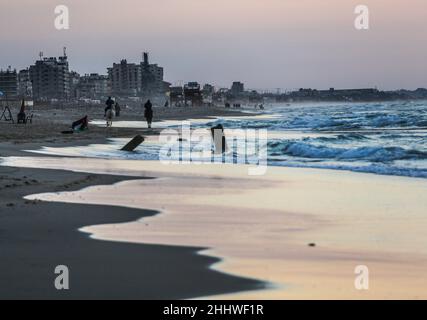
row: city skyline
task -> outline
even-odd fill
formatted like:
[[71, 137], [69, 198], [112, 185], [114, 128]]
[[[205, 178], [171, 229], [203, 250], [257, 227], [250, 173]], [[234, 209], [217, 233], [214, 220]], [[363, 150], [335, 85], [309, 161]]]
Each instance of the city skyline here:
[[[9, 65], [19, 70], [27, 67], [37, 60], [39, 51], [43, 51], [46, 57], [62, 55], [62, 47], [67, 46], [70, 59], [70, 69], [81, 73], [107, 73], [107, 67], [123, 58], [131, 62], [140, 62], [143, 50], [151, 53], [153, 63], [157, 63], [165, 68], [165, 80], [173, 84], [179, 81], [195, 81], [229, 87], [233, 81], [243, 81], [248, 88], [273, 90], [277, 88], [290, 89], [305, 87], [324, 89], [331, 87], [342, 88], [354, 88], [375, 87], [388, 90], [407, 88], [427, 87], [427, 65], [424, 61], [427, 51], [423, 36], [427, 30], [422, 12], [427, 6], [421, 0], [389, 1], [385, 4], [378, 0], [363, 1], [370, 8], [371, 30], [358, 31], [354, 27], [354, 8], [360, 1], [344, 1], [330, 0], [321, 4], [312, 0], [288, 1], [268, 0], [268, 5], [251, 0], [244, 2], [237, 0], [231, 2], [206, 0], [202, 3], [191, 0], [136, 1], [126, 0], [105, 7], [97, 0], [86, 3], [82, 1], [62, 1], [70, 10], [70, 30], [57, 31], [54, 27], [56, 1], [42, 0], [36, 4], [26, 0], [15, 1], [0, 4], [0, 28], [9, 32], [2, 34], [2, 46], [0, 68], [6, 69]], [[23, 28], [10, 29], [10, 21], [21, 22]]]

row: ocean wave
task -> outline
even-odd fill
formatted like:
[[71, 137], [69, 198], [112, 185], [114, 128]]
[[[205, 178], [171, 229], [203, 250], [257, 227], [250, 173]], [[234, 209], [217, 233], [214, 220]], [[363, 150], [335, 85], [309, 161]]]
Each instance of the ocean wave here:
[[340, 142], [359, 141], [366, 140], [370, 140], [370, 138], [364, 135], [357, 133], [351, 133], [347, 134], [342, 134], [335, 136], [325, 136], [313, 138], [304, 138], [303, 141], [307, 142], [311, 141], [328, 142], [333, 143]]
[[291, 141], [283, 142], [270, 142], [268, 145], [271, 154], [278, 155], [280, 154], [294, 157], [314, 159], [328, 159], [352, 161], [353, 160], [364, 160], [374, 162], [388, 162], [398, 160], [420, 160], [427, 159], [427, 153], [416, 150], [408, 150], [401, 147], [373, 147], [367, 146], [349, 149], [343, 148], [332, 147], [324, 145], [316, 145], [308, 143], [296, 141]]

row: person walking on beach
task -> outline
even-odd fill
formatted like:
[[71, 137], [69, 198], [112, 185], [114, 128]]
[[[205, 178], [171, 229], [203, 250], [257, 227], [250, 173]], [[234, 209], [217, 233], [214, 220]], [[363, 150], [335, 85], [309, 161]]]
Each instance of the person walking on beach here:
[[121, 108], [118, 102], [116, 102], [115, 105], [115, 113], [116, 117], [120, 117], [121, 109]]
[[106, 104], [106, 106], [104, 116], [106, 119], [107, 123], [107, 127], [108, 127], [112, 126], [112, 122], [114, 114], [113, 105], [114, 107], [114, 100], [110, 97], [108, 97], [108, 98], [105, 104]]
[[150, 100], [149, 100], [145, 103], [144, 108], [144, 116], [146, 119], [148, 126], [148, 128], [152, 128], [151, 127], [153, 116], [153, 112], [152, 105]]

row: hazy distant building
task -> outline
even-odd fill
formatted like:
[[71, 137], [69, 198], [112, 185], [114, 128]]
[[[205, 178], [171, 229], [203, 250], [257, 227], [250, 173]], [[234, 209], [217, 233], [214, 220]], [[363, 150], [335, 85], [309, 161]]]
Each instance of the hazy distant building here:
[[196, 82], [188, 82], [184, 87], [184, 95], [185, 105], [188, 105], [190, 101], [192, 106], [199, 106], [203, 105], [203, 101], [202, 92], [200, 88], [200, 84]]
[[80, 82], [80, 74], [74, 71], [70, 71], [69, 76], [70, 94], [70, 99], [77, 99], [77, 88]]
[[233, 82], [231, 89], [231, 94], [235, 96], [236, 96], [240, 95], [244, 93], [244, 84], [240, 82]]
[[111, 83], [112, 91], [114, 95], [125, 96], [135, 96], [139, 94], [141, 90], [141, 69], [139, 65], [133, 63], [129, 63], [124, 59], [118, 64], [114, 63], [112, 68], [108, 68], [108, 73]]
[[109, 77], [105, 75], [101, 75], [94, 73], [91, 74], [87, 74], [81, 77], [76, 89], [77, 94], [77, 98], [99, 99], [106, 98], [110, 94], [109, 85]]
[[21, 97], [25, 97], [29, 98], [33, 96], [32, 87], [32, 83], [31, 81], [29, 69], [24, 69], [18, 72], [18, 95]]
[[6, 71], [0, 70], [0, 91], [9, 98], [14, 97], [16, 97], [18, 93], [18, 79], [16, 70], [13, 70], [9, 67]]
[[181, 86], [172, 86], [169, 91], [170, 101], [170, 105], [176, 107], [184, 105], [184, 94], [183, 87]]
[[32, 83], [33, 97], [36, 100], [52, 100], [50, 99], [66, 100], [70, 98], [70, 76], [68, 60], [65, 51], [63, 56], [58, 58], [53, 57], [47, 58], [42, 58], [29, 68], [30, 78]]
[[118, 64], [114, 63], [112, 68], [108, 68], [108, 74], [111, 85], [112, 94], [122, 96], [139, 96], [143, 97], [161, 95], [165, 94], [165, 83], [163, 80], [163, 68], [158, 66], [157, 64], [150, 64], [148, 58], [148, 53], [144, 53], [143, 61], [139, 64], [129, 63], [124, 59]]
[[215, 92], [215, 88], [214, 86], [209, 84], [205, 84], [203, 87], [202, 92], [203, 92], [203, 96], [206, 97], [211, 97]]

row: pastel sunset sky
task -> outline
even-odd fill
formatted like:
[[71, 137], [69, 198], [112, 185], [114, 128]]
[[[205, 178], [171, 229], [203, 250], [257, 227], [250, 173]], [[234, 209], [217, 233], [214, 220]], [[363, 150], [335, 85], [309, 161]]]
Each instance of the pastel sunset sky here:
[[[41, 50], [48, 56], [59, 56], [62, 52], [62, 47], [67, 46], [71, 69], [84, 73], [96, 72], [105, 74], [107, 67], [123, 58], [136, 62], [140, 62], [142, 50], [150, 52], [151, 61], [165, 67], [165, 80], [172, 82], [197, 80], [202, 83], [208, 82], [220, 86], [230, 86], [232, 81], [240, 80], [246, 83], [248, 88], [267, 89], [281, 88], [292, 89], [303, 87], [323, 88], [374, 87], [387, 89], [427, 87], [427, 0], [138, 0], [0, 0], [0, 68], [10, 66], [19, 69], [27, 67], [37, 59]], [[354, 26], [354, 8], [360, 4], [368, 5], [370, 12], [370, 31], [357, 31]], [[70, 30], [57, 31], [54, 27], [54, 7], [63, 4], [70, 8]]]

